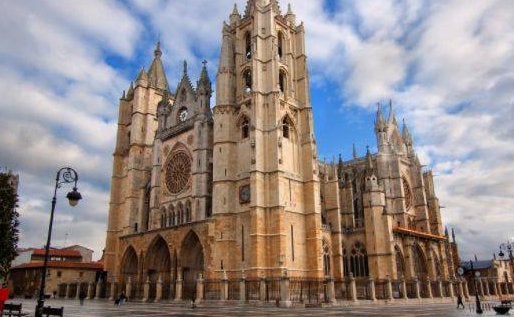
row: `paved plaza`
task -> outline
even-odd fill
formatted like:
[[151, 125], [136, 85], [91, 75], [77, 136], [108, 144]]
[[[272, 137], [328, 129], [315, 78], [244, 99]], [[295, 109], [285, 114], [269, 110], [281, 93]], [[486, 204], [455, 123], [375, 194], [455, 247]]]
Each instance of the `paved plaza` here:
[[[304, 316], [392, 316], [398, 317], [417, 316], [435, 317], [439, 316], [452, 317], [475, 316], [474, 307], [470, 307], [466, 302], [466, 309], [456, 310], [454, 304], [371, 304], [351, 306], [345, 305], [333, 307], [317, 308], [305, 308], [301, 307], [285, 308], [279, 308], [271, 306], [258, 306], [235, 304], [226, 304], [222, 306], [214, 304], [207, 306], [192, 308], [188, 306], [170, 303], [126, 303], [120, 306], [115, 306], [112, 302], [102, 301], [85, 301], [84, 306], [80, 306], [78, 300], [47, 300], [46, 304], [55, 307], [64, 307], [64, 315], [68, 317], [135, 317], [194, 316], [207, 316], [211, 317], [234, 316], [279, 316], [283, 317]], [[36, 300], [19, 300], [15, 299], [10, 302], [23, 304], [23, 310], [33, 316]], [[490, 309], [490, 303], [486, 303], [483, 316], [496, 316], [495, 312]]]

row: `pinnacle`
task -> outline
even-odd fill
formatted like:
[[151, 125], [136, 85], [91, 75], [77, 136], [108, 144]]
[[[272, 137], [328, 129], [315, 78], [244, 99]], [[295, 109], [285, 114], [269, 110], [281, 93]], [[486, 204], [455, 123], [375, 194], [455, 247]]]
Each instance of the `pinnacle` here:
[[232, 10], [232, 15], [240, 15], [238, 10], [237, 5], [238, 4], [234, 3], [233, 12]]
[[162, 52], [160, 48], [160, 42], [159, 40], [156, 44], [156, 47], [154, 51], [154, 56], [159, 59], [162, 54]]

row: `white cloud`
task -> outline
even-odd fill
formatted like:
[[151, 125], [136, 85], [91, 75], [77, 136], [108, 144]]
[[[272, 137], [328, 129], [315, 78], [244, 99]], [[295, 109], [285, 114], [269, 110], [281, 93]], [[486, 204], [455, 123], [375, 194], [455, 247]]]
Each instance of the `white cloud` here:
[[[414, 136], [421, 162], [430, 164], [438, 176], [436, 182], [446, 221], [456, 227], [464, 254], [488, 255], [501, 238], [495, 235], [500, 230], [509, 232], [510, 211], [514, 206], [514, 189], [508, 181], [514, 178], [514, 97], [512, 93], [514, 85], [514, 11], [510, 0], [488, 0], [462, 3], [462, 1], [388, 0], [339, 1], [335, 4], [336, 12], [328, 12], [322, 0], [296, 0], [291, 2], [298, 21], [305, 22], [307, 52], [313, 89], [324, 89], [327, 82], [339, 84], [339, 91], [323, 90], [328, 98], [343, 98], [346, 112], [354, 105], [368, 108], [379, 100], [393, 98], [399, 117], [405, 116]], [[62, 244], [66, 230], [72, 231], [68, 240], [94, 247], [98, 257], [103, 246], [108, 205], [108, 188], [115, 134], [118, 97], [136, 75], [142, 61], [147, 67], [152, 55], [153, 45], [160, 37], [169, 81], [173, 90], [181, 73], [181, 60], [188, 59], [192, 80], [197, 79], [202, 59], [207, 58], [212, 79], [215, 72], [219, 50], [222, 21], [228, 19], [234, 1], [176, 0], [134, 0], [128, 3], [117, 1], [0, 1], [0, 28], [3, 37], [0, 43], [0, 123], [4, 129], [0, 137], [0, 164], [18, 170], [21, 175], [22, 244], [38, 243], [45, 230], [40, 223], [46, 223], [54, 173], [60, 166], [71, 164], [83, 175], [80, 185], [85, 198], [77, 210], [60, 211], [55, 237], [56, 244]], [[473, 238], [478, 235], [485, 242], [472, 251]], [[244, 12], [246, 0], [236, 0], [240, 13]]]

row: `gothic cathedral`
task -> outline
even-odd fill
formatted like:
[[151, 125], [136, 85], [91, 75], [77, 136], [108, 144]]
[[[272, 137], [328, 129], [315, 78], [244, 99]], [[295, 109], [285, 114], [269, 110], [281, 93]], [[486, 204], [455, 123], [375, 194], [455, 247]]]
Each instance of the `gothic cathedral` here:
[[[120, 100], [117, 137], [113, 166], [109, 215], [104, 264], [112, 292], [122, 290], [130, 297], [148, 300], [198, 298], [198, 279], [205, 281], [203, 294], [208, 295], [209, 281], [228, 280], [224, 298], [252, 296], [252, 289], [284, 276], [291, 278], [291, 295], [296, 281], [335, 280], [335, 292], [344, 294], [342, 286], [349, 279], [368, 281], [398, 281], [398, 295], [402, 292], [401, 283], [428, 283], [427, 292], [435, 280], [454, 280], [458, 248], [444, 232], [431, 172], [423, 169], [416, 155], [410, 134], [406, 126], [400, 131], [391, 106], [387, 119], [379, 106], [375, 123], [378, 153], [332, 162], [320, 161], [317, 156], [306, 59], [304, 24], [298, 24], [290, 7], [283, 15], [276, 0], [249, 0], [242, 15], [235, 7], [222, 31], [221, 53], [216, 78], [216, 105], [211, 106], [212, 87], [205, 63], [194, 86], [184, 61], [182, 77], [175, 90], [170, 90], [161, 58], [159, 43], [148, 71], [143, 68]], [[247, 281], [246, 286], [239, 285], [242, 279]], [[247, 287], [243, 296], [240, 287]]]

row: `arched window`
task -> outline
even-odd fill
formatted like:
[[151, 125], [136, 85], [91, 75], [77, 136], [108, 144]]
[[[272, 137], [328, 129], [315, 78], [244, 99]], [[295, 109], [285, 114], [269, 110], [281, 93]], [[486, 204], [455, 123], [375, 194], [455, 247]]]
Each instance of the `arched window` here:
[[242, 139], [245, 139], [249, 137], [249, 124], [248, 119], [244, 118], [244, 119], [241, 124], [241, 135]]
[[245, 37], [245, 56], [248, 60], [249, 59], [252, 57], [251, 46], [251, 36], [250, 32], [246, 32]]
[[191, 203], [188, 201], [186, 204], [186, 222], [191, 222], [192, 218], [191, 220]]
[[366, 249], [363, 243], [358, 241], [354, 243], [354, 244], [349, 255], [345, 248], [343, 251], [343, 265], [345, 272], [345, 276], [349, 276], [350, 271], [354, 277], [365, 277], [369, 276], [368, 261], [367, 256]]
[[279, 73], [279, 86], [280, 92], [284, 93], [286, 88], [286, 76], [284, 71], [282, 70], [280, 70]]
[[283, 34], [282, 32], [278, 32], [278, 54], [280, 58], [282, 58], [284, 50], [284, 46], [283, 48], [284, 43], [284, 39]]
[[352, 181], [353, 202], [355, 225], [356, 228], [360, 228], [364, 226], [364, 209], [363, 205], [362, 196], [364, 189], [365, 185], [365, 181], [364, 176], [359, 179], [356, 176]]
[[286, 118], [284, 118], [282, 124], [282, 134], [284, 138], [288, 138], [289, 140], [290, 134], [290, 129], [291, 129], [289, 120]]
[[248, 93], [252, 91], [252, 74], [250, 69], [246, 69], [243, 74], [244, 90], [245, 93]]
[[169, 209], [169, 221], [168, 219], [169, 225], [170, 227], [175, 225], [175, 216], [174, 207], [172, 204]]
[[182, 203], [179, 203], [177, 213], [177, 225], [179, 225], [183, 223], [183, 207]]
[[171, 226], [175, 226], [176, 224], [176, 215], [174, 211], [171, 213]]
[[324, 275], [327, 276], [331, 276], [331, 265], [330, 260], [331, 262], [329, 248], [328, 244], [324, 239], [323, 241], [323, 261]]

